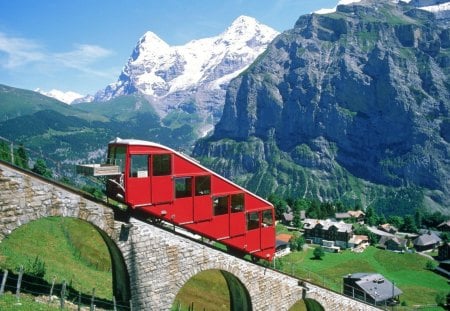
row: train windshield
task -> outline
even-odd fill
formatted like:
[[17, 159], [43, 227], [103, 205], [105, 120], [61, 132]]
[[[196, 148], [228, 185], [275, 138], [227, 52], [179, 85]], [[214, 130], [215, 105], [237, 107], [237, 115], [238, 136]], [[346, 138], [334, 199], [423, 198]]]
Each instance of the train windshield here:
[[119, 166], [120, 170], [119, 171], [124, 174], [125, 170], [126, 149], [126, 147], [124, 146], [119, 146], [111, 145], [109, 148], [107, 163], [112, 165], [116, 165]]

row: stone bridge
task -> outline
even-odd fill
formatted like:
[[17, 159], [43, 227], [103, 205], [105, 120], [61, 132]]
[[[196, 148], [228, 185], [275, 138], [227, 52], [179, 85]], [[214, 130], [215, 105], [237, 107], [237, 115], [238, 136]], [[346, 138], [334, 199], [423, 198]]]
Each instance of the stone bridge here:
[[173, 231], [145, 223], [135, 219], [123, 222], [115, 217], [113, 209], [103, 202], [95, 200], [79, 191], [14, 167], [4, 162], [0, 162], [0, 241], [17, 228], [39, 218], [54, 216], [72, 217], [84, 220], [92, 224], [102, 235], [110, 251], [113, 270], [113, 288], [116, 299], [123, 302], [131, 301], [134, 310], [170, 310], [177, 294], [186, 282], [198, 273], [211, 269], [220, 270], [229, 287], [231, 310], [289, 310], [298, 300], [305, 299], [306, 306], [315, 306], [314, 310], [380, 310], [371, 306], [317, 286], [235, 257]]

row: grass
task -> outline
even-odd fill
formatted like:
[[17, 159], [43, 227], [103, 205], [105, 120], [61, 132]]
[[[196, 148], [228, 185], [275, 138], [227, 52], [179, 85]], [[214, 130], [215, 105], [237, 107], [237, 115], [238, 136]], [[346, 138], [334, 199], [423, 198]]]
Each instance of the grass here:
[[[435, 304], [435, 298], [438, 293], [443, 292], [448, 293], [450, 290], [447, 279], [426, 269], [426, 263], [429, 259], [418, 254], [405, 254], [390, 252], [373, 247], [369, 247], [362, 253], [356, 253], [349, 251], [344, 251], [340, 253], [326, 253], [322, 260], [313, 260], [313, 248], [310, 248], [306, 251], [293, 253], [282, 258], [280, 264], [285, 272], [294, 274], [299, 277], [309, 279], [314, 283], [328, 287], [340, 292], [342, 291], [342, 279], [345, 275], [357, 272], [375, 272], [383, 275], [403, 291], [400, 300], [409, 306], [418, 305], [426, 305]], [[438, 308], [435, 310], [444, 310]]]
[[[219, 270], [207, 270], [196, 275], [185, 284], [176, 296], [172, 310], [188, 310], [189, 307], [193, 302], [195, 310], [230, 310], [229, 292], [225, 279], [222, 275]], [[177, 308], [179, 303], [180, 309]]]
[[64, 280], [70, 284], [75, 290], [90, 294], [95, 287], [96, 296], [105, 299], [112, 299], [112, 275], [110, 271], [110, 260], [108, 251], [102, 238], [92, 225], [80, 220], [70, 218], [50, 217], [37, 220], [20, 227], [14, 231], [0, 243], [0, 264], [2, 269], [18, 270], [19, 265], [27, 266], [29, 262], [34, 261], [37, 257], [44, 262], [46, 270], [44, 278], [50, 284], [55, 276], [56, 282], [60, 284]]
[[[16, 297], [16, 296], [10, 293], [6, 293], [0, 297], [0, 310], [5, 311], [52, 311], [61, 310], [57, 304], [53, 303], [50, 305], [35, 301], [35, 297], [28, 295], [21, 295], [19, 302]], [[68, 308], [64, 308], [64, 310], [68, 310]]]

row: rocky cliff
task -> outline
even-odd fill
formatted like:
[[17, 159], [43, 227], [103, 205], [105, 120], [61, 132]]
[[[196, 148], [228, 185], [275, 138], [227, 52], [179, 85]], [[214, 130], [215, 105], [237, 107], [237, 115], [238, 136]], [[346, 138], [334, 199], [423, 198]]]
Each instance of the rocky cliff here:
[[403, 2], [365, 0], [349, 5], [341, 5], [331, 14], [313, 14], [300, 17], [294, 28], [278, 36], [259, 59], [229, 85], [222, 118], [215, 128], [213, 136], [197, 144], [194, 155], [203, 158], [216, 169], [263, 195], [273, 192], [281, 192], [287, 195], [337, 199], [364, 205], [373, 205], [385, 211], [400, 204], [405, 208], [430, 208], [449, 213], [450, 193], [450, 32], [445, 19], [437, 19], [434, 14]]

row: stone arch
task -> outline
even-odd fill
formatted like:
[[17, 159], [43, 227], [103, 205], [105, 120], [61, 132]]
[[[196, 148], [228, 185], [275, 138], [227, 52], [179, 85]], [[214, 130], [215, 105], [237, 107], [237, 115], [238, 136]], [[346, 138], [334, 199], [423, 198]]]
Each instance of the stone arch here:
[[219, 271], [224, 278], [227, 285], [228, 290], [230, 297], [230, 310], [249, 311], [253, 310], [250, 295], [246, 287], [241, 280], [237, 276], [232, 273], [221, 268], [206, 268], [208, 269], [203, 269], [194, 273], [190, 273], [184, 282], [177, 288], [178, 292], [183, 288], [190, 279], [201, 273], [211, 270], [215, 270]]
[[305, 298], [304, 300], [305, 306], [306, 304], [306, 309], [309, 311], [324, 311], [325, 309], [319, 302], [313, 299], [309, 298]]
[[115, 230], [114, 211], [102, 202], [70, 187], [45, 178], [41, 176], [0, 161], [0, 242], [14, 230], [35, 220], [54, 216], [75, 218], [85, 221], [90, 224], [99, 232], [108, 248], [111, 258], [113, 278], [113, 293], [123, 303], [129, 304], [130, 296], [130, 280], [122, 252], [114, 240]]

